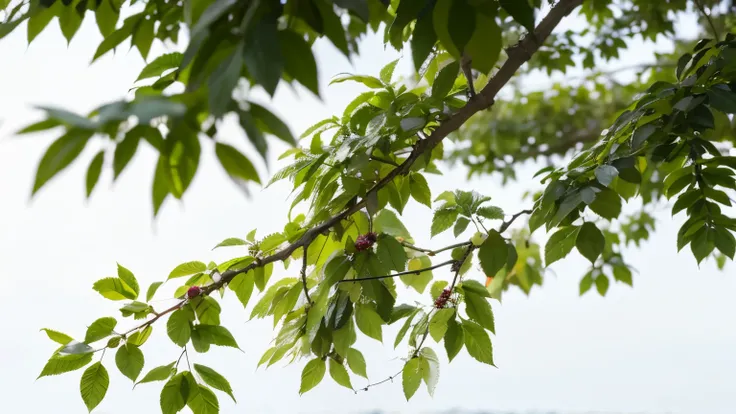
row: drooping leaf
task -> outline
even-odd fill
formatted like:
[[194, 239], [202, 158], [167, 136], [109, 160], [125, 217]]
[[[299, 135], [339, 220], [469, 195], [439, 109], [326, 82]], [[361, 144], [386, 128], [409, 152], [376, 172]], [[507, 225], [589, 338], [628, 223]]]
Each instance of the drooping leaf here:
[[119, 347], [117, 353], [116, 351], [115, 360], [116, 364], [121, 373], [130, 379], [135, 382], [138, 376], [142, 370], [144, 365], [144, 355], [137, 346], [128, 344]]
[[561, 228], [550, 237], [545, 246], [545, 259], [546, 267], [559, 260], [560, 260], [569, 254], [575, 246], [575, 244], [580, 227], [574, 226], [570, 226]]
[[348, 365], [352, 372], [367, 379], [366, 363], [364, 358], [361, 352], [354, 348], [349, 348], [346, 356]]
[[464, 332], [464, 342], [469, 354], [475, 359], [486, 364], [493, 365], [493, 353], [490, 339], [486, 331], [479, 325], [474, 322], [466, 320], [462, 320], [462, 328]]
[[424, 376], [424, 371], [429, 368], [423, 359], [417, 357], [410, 359], [406, 362], [402, 371], [402, 385], [405, 397], [406, 397], [407, 401], [415, 394], [419, 387]]
[[577, 234], [575, 243], [578, 250], [581, 254], [593, 263], [603, 251], [605, 244], [605, 238], [599, 229], [591, 222], [586, 222], [581, 226], [579, 231]]
[[508, 248], [502, 236], [496, 230], [490, 230], [488, 236], [478, 250], [478, 258], [485, 275], [491, 277], [493, 276], [506, 265], [508, 254]]
[[106, 394], [109, 384], [109, 377], [106, 369], [99, 361], [93, 364], [83, 373], [80, 384], [80, 392], [83, 400], [90, 413], [101, 402]]
[[139, 381], [136, 384], [167, 380], [169, 378], [175, 373], [175, 367], [174, 369], [175, 362], [169, 363], [171, 364], [156, 367], [152, 369]]
[[38, 165], [34, 182], [32, 194], [36, 194], [43, 186], [57, 174], [67, 167], [82, 153], [92, 134], [89, 132], [74, 128], [51, 144], [44, 154]]
[[170, 273], [167, 279], [169, 279], [187, 276], [206, 271], [208, 266], [204, 263], [199, 261], [189, 261], [181, 264], [174, 268]]
[[313, 388], [321, 382], [326, 371], [326, 366], [325, 361], [320, 358], [314, 358], [307, 363], [304, 368], [301, 375], [301, 383], [299, 393], [304, 394]]
[[85, 343], [89, 344], [97, 341], [111, 335], [117, 323], [115, 319], [111, 317], [104, 317], [98, 319], [91, 324], [88, 328], [85, 337]]
[[191, 337], [190, 320], [185, 311], [181, 310], [174, 311], [170, 316], [167, 323], [167, 333], [172, 342], [180, 346], [185, 346]]
[[252, 181], [260, 184], [260, 179], [257, 171], [250, 160], [235, 148], [227, 144], [217, 143], [216, 146], [216, 155], [222, 166], [231, 178], [237, 182], [243, 182]]
[[194, 370], [199, 374], [203, 382], [212, 387], [225, 393], [232, 398], [234, 402], [236, 401], [229, 383], [223, 376], [211, 368], [200, 364], [195, 363], [193, 366]]
[[493, 315], [491, 307], [488, 301], [485, 297], [477, 295], [473, 291], [466, 290], [465, 295], [466, 311], [469, 318], [477, 323], [481, 326], [495, 333], [495, 328]]

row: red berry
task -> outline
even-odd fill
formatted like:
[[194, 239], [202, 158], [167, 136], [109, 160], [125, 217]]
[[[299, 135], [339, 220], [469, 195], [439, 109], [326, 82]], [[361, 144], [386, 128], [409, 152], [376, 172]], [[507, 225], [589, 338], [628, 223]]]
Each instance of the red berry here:
[[201, 288], [198, 286], [193, 286], [189, 288], [187, 292], [187, 298], [190, 299], [191, 299], [200, 295], [201, 293]]
[[444, 307], [449, 299], [450, 299], [452, 292], [450, 289], [444, 289], [442, 292], [435, 301], [434, 303], [435, 307], [439, 309], [444, 308]]
[[370, 232], [366, 234], [358, 236], [355, 242], [355, 246], [356, 250], [361, 251], [367, 250], [367, 249], [371, 248], [376, 241], [377, 237], [376, 233]]

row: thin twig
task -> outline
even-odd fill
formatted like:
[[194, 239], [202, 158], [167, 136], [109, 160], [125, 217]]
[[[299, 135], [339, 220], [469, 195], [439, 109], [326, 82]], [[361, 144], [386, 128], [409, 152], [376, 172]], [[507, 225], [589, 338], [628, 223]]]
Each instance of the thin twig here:
[[389, 381], [393, 381], [393, 379], [398, 377], [403, 371], [403, 366], [398, 372], [393, 375], [388, 377], [383, 380], [373, 383], [369, 384], [364, 387], [363, 388], [354, 390], [356, 394], [360, 391], [368, 391], [368, 389], [375, 386], [380, 385]]
[[709, 25], [713, 35], [717, 42], [720, 38], [719, 34], [711, 17], [706, 11], [703, 5], [700, 0], [694, 0], [694, 3], [700, 12], [707, 21]]
[[388, 275], [374, 276], [350, 279], [344, 279], [339, 281], [338, 283], [351, 282], [356, 282], [374, 280], [397, 277], [405, 275], [420, 274], [423, 272], [432, 270], [449, 265], [451, 265], [457, 261], [454, 260], [449, 260], [436, 265], [425, 268], [409, 271], [400, 272]]
[[306, 272], [308, 259], [307, 254], [309, 245], [308, 244], [304, 246], [303, 257], [303, 262], [301, 270], [301, 279], [305, 296], [308, 304], [309, 305], [313, 304], [308, 291]]
[[454, 276], [451, 284], [449, 289], [451, 293], [452, 292], [457, 283], [458, 279], [459, 279], [460, 271], [463, 265], [473, 251], [475, 247], [473, 244], [469, 244], [462, 258], [455, 263], [457, 263]]
[[503, 223], [499, 229], [499, 233], [502, 233], [507, 230], [509, 226], [511, 226], [516, 219], [522, 215], [527, 214], [531, 214], [532, 210], [527, 209], [519, 212], [513, 215], [512, 216], [508, 221], [503, 222]]
[[178, 366], [182, 358], [186, 352], [186, 346], [182, 348], [182, 351], [176, 362], [175, 367], [176, 368], [178, 368]]
[[411, 244], [404, 241], [400, 243], [405, 247], [419, 252], [425, 253], [429, 256], [433, 256], [442, 252], [453, 249], [459, 247], [463, 247], [471, 243], [469, 242], [464, 242], [455, 244], [441, 248], [436, 250], [432, 250], [419, 247]]
[[183, 299], [173, 306], [161, 312], [156, 314], [153, 318], [145, 322], [140, 325], [129, 330], [123, 333], [122, 336], [126, 336], [131, 333], [135, 331], [146, 327], [156, 322], [159, 318], [180, 308], [186, 303], [186, 299]]

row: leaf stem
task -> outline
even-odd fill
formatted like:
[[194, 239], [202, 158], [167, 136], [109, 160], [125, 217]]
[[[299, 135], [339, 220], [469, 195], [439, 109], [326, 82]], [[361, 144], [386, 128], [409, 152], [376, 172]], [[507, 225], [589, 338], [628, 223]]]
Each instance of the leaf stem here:
[[499, 233], [502, 233], [508, 229], [514, 221], [522, 215], [528, 214], [532, 214], [532, 210], [528, 209], [519, 212], [513, 215], [512, 216], [508, 221], [503, 222], [503, 223], [499, 229]]
[[409, 243], [402, 241], [401, 243], [404, 247], [427, 254], [429, 256], [433, 256], [442, 252], [453, 249], [458, 247], [462, 247], [467, 246], [471, 242], [466, 242], [458, 243], [448, 246], [435, 250], [431, 250], [415, 246]]
[[312, 302], [309, 293], [307, 283], [306, 271], [308, 263], [307, 264], [308, 258], [308, 254], [307, 256], [309, 244], [304, 246], [303, 257], [303, 261], [301, 271], [301, 280], [303, 288], [304, 293], [308, 304], [311, 306]]

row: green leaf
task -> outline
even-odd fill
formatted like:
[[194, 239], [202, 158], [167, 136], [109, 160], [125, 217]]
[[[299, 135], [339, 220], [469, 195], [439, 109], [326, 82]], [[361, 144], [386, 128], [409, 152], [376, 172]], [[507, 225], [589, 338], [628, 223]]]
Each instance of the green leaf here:
[[736, 113], [736, 93], [730, 91], [728, 87], [724, 85], [714, 85], [707, 93], [710, 106], [720, 111], [728, 114], [732, 114]]
[[527, 0], [499, 0], [501, 6], [512, 18], [530, 31], [534, 30], [534, 9], [529, 4]]
[[254, 79], [256, 83], [261, 85], [269, 95], [273, 96], [280, 80], [284, 67], [284, 60], [279, 43], [279, 36], [276, 22], [263, 20], [258, 22], [254, 30], [250, 31], [246, 39], [244, 51], [244, 60], [249, 72]]
[[[469, 0], [453, 0], [449, 10], [449, 15], [446, 17], [450, 40], [452, 41], [452, 46], [461, 52], [464, 51], [476, 28], [476, 15], [479, 14], [471, 4]], [[447, 40], [442, 38], [443, 46], [448, 46], [443, 43]]]
[[137, 280], [132, 272], [119, 264], [117, 264], [117, 268], [118, 276], [135, 294], [134, 300], [137, 299], [140, 289]]
[[189, 276], [197, 273], [204, 272], [208, 269], [205, 263], [198, 261], [189, 261], [191, 262], [186, 262], [179, 265], [171, 271], [167, 279], [167, 280], [180, 277]]
[[395, 60], [389, 63], [382, 68], [379, 75], [381, 81], [387, 84], [390, 84], [393, 76], [394, 71], [399, 59], [395, 59]]
[[484, 298], [489, 298], [492, 296], [488, 291], [485, 286], [484, 286], [479, 282], [475, 280], [468, 279], [463, 281], [461, 285], [463, 292], [467, 293], [471, 293], [477, 296]]
[[141, 19], [132, 35], [132, 42], [139, 51], [143, 59], [146, 61], [154, 38], [154, 19]]
[[235, 403], [236, 401], [229, 383], [223, 376], [214, 370], [206, 366], [194, 363], [193, 365], [194, 369], [200, 376], [203, 382], [212, 387], [225, 393], [231, 397]]
[[506, 264], [508, 256], [508, 248], [502, 236], [496, 230], [490, 230], [486, 239], [481, 245], [478, 250], [478, 257], [481, 266], [486, 276], [491, 277], [495, 276], [497, 272], [503, 268]]
[[485, 297], [477, 295], [471, 291], [465, 290], [465, 295], [466, 311], [469, 318], [491, 332], [495, 332], [494, 318], [491, 307], [488, 301]]
[[[467, 54], [471, 59], [471, 67], [485, 74], [489, 74], [498, 61], [503, 44], [502, 30], [498, 25], [494, 17], [481, 12], [474, 12], [475, 26], [472, 36], [465, 47]], [[525, 0], [517, 0], [520, 2]]]
[[259, 184], [261, 183], [257, 172], [255, 168], [248, 158], [237, 150], [237, 149], [227, 144], [217, 143], [216, 146], [216, 154], [218, 159], [225, 170], [232, 179], [237, 182], [253, 181]]
[[324, 267], [324, 282], [329, 288], [344, 279], [351, 267], [351, 263], [345, 255], [340, 254], [332, 258]]
[[126, 345], [119, 347], [115, 357], [116, 364], [121, 373], [130, 379], [135, 382], [138, 376], [142, 370], [144, 365], [144, 355], [137, 346], [126, 344]]
[[349, 348], [347, 352], [347, 361], [348, 365], [353, 373], [367, 379], [366, 363], [364, 358], [361, 352], [353, 348]]
[[206, 30], [213, 24], [230, 10], [237, 2], [236, 0], [217, 0], [213, 2], [209, 2], [209, 6], [205, 9], [191, 29], [191, 33], [190, 37], [193, 38], [200, 34], [201, 32]]
[[402, 341], [411, 325], [412, 322], [419, 310], [416, 310], [409, 315], [397, 334], [394, 343], [394, 348], [396, 348], [401, 341]]
[[591, 210], [600, 216], [606, 219], [611, 220], [618, 217], [620, 215], [622, 207], [621, 197], [614, 191], [607, 189], [597, 193], [595, 200], [588, 206]]
[[595, 171], [595, 175], [597, 179], [601, 184], [605, 186], [609, 186], [615, 177], [616, 178], [618, 175], [618, 170], [614, 167], [610, 165], [602, 165], [597, 167]]
[[464, 343], [464, 331], [461, 325], [453, 318], [448, 321], [444, 339], [444, 344], [450, 363], [462, 348]]
[[304, 368], [301, 375], [300, 395], [306, 393], [320, 383], [322, 380], [326, 371], [325, 361], [320, 358], [316, 358], [309, 361]]
[[67, 41], [69, 43], [78, 30], [82, 22], [83, 14], [78, 13], [75, 6], [70, 5], [66, 5], [66, 7], [62, 7], [58, 17], [59, 25], [63, 35]]
[[105, 298], [116, 301], [119, 300], [129, 299], [134, 300], [137, 296], [134, 290], [119, 278], [111, 277], [97, 280], [93, 286], [93, 290], [97, 291]]
[[598, 291], [601, 296], [605, 296], [606, 293], [609, 287], [610, 282], [608, 278], [604, 275], [603, 274], [599, 274], [595, 279], [595, 283], [597, 291]]
[[344, 365], [337, 362], [331, 358], [329, 360], [329, 369], [330, 375], [336, 383], [345, 387], [352, 390], [353, 389], [348, 372]]
[[230, 332], [224, 327], [216, 325], [211, 325], [201, 324], [197, 325], [197, 329], [202, 336], [210, 343], [219, 346], [225, 346], [240, 349], [236, 341]]
[[431, 208], [431, 191], [427, 182], [424, 176], [415, 172], [410, 175], [410, 189], [411, 195], [414, 199], [420, 203], [425, 205]]
[[76, 341], [72, 341], [58, 351], [58, 354], [63, 355], [71, 355], [93, 353], [94, 349], [86, 343], [81, 343]]
[[167, 324], [167, 333], [172, 342], [181, 347], [185, 346], [191, 337], [190, 317], [182, 310], [180, 309], [173, 312], [169, 318]]
[[73, 340], [73, 338], [63, 333], [53, 330], [46, 328], [42, 328], [41, 331], [44, 331], [51, 340], [62, 345], [66, 345]]
[[230, 104], [233, 89], [236, 87], [242, 70], [243, 62], [242, 45], [238, 45], [230, 56], [226, 57], [215, 70], [208, 79], [209, 101], [209, 108], [211, 113], [218, 118], [226, 113]]
[[159, 76], [165, 72], [172, 69], [177, 69], [181, 63], [183, 58], [183, 54], [178, 52], [174, 52], [172, 53], [168, 53], [157, 57], [151, 62], [146, 65], [140, 73], [136, 81]]
[[629, 285], [629, 286], [633, 286], [632, 273], [626, 265], [613, 265], [613, 271], [614, 279]]
[[250, 113], [257, 121], [261, 130], [275, 136], [290, 145], [296, 145], [296, 141], [289, 128], [283, 121], [270, 111], [264, 107], [254, 103], [250, 102]]
[[86, 146], [91, 136], [90, 132], [72, 129], [68, 132], [59, 138], [50, 145], [44, 154], [38, 165], [34, 182], [32, 194], [36, 193], [50, 180], [57, 174], [66, 168], [76, 159]]
[[463, 320], [462, 323], [462, 328], [464, 332], [464, 340], [466, 348], [471, 356], [480, 362], [493, 365], [493, 355], [491, 342], [489, 337], [485, 330], [479, 325], [471, 321]]
[[217, 248], [221, 247], [234, 246], [245, 245], [248, 243], [244, 240], [239, 238], [227, 238], [214, 247], [213, 250]]
[[457, 219], [453, 231], [453, 233], [457, 239], [467, 228], [470, 222], [470, 220], [466, 218], [462, 217], [461, 217]]
[[585, 257], [593, 263], [603, 251], [605, 244], [605, 238], [600, 230], [591, 222], [586, 222], [581, 226], [576, 238], [575, 244], [579, 252]]
[[592, 274], [590, 272], [584, 276], [581, 280], [579, 284], [579, 295], [581, 296], [587, 292], [592, 286], [594, 282], [594, 280]]
[[563, 227], [553, 234], [548, 240], [545, 247], [545, 262], [547, 266], [567, 256], [572, 250], [575, 245], [578, 233], [581, 227], [573, 226]]
[[733, 259], [736, 252], [736, 239], [733, 235], [728, 229], [720, 227], [715, 227], [714, 232], [714, 242], [715, 246], [721, 253], [730, 258]]
[[220, 325], [220, 318], [221, 308], [218, 302], [210, 296], [201, 296], [192, 300], [191, 304], [195, 311], [198, 320], [201, 324], [212, 325]]
[[152, 326], [148, 324], [144, 329], [136, 331], [128, 337], [127, 342], [128, 344], [140, 347], [140, 346], [144, 344], [150, 336], [152, 332]]
[[438, 280], [433, 283], [430, 289], [430, 293], [431, 297], [433, 300], [439, 297], [442, 292], [448, 284], [448, 282], [444, 280]]
[[476, 212], [477, 215], [485, 218], [491, 220], [502, 220], [504, 217], [504, 213], [502, 209], [498, 207], [494, 206], [489, 206], [485, 207], [480, 207]]
[[136, 385], [138, 384], [165, 380], [171, 377], [176, 371], [174, 367], [175, 362], [154, 368], [149, 371], [141, 380], [136, 383]]
[[412, 238], [409, 232], [393, 211], [386, 209], [382, 209], [376, 216], [373, 221], [374, 231], [381, 233], [385, 233], [397, 237], [402, 237], [409, 242]]
[[439, 380], [439, 361], [435, 351], [428, 347], [425, 347], [420, 350], [420, 358], [426, 360], [426, 368], [422, 377], [427, 387], [428, 392], [432, 398]]
[[109, 384], [109, 378], [106, 368], [99, 362], [97, 362], [92, 365], [83, 373], [80, 384], [80, 392], [83, 400], [90, 413], [102, 401], [107, 391]]
[[117, 179], [122, 172], [136, 153], [141, 137], [143, 137], [147, 130], [145, 125], [139, 125], [126, 133], [125, 137], [121, 142], [116, 145], [113, 161], [113, 169], [114, 179]]
[[117, 323], [116, 318], [108, 317], [104, 317], [98, 319], [91, 324], [87, 329], [84, 342], [88, 344], [92, 343], [107, 337], [107, 336], [111, 335]]
[[244, 275], [243, 273], [239, 274], [234, 278], [231, 281], [227, 286], [233, 291], [234, 291], [244, 308], [246, 307], [252, 294], [254, 286], [254, 278], [250, 271]]
[[97, 183], [99, 179], [101, 173], [104, 160], [104, 151], [100, 151], [93, 159], [90, 164], [87, 171], [86, 178], [86, 196], [89, 198]]
[[380, 315], [375, 310], [371, 305], [361, 304], [356, 304], [355, 309], [355, 318], [358, 328], [367, 336], [382, 342], [382, 326], [384, 322]]
[[415, 394], [419, 387], [424, 376], [424, 371], [429, 367], [423, 359], [415, 357], [407, 361], [402, 371], [402, 385], [405, 397], [406, 397], [407, 401]]
[[450, 319], [454, 319], [455, 314], [455, 310], [450, 308], [443, 308], [435, 311], [430, 321], [429, 326], [429, 332], [432, 338], [438, 343], [444, 336], [448, 328], [448, 322]]
[[190, 395], [187, 404], [194, 414], [219, 414], [219, 402], [216, 395], [208, 388], [202, 385], [197, 385], [196, 388], [190, 386]]
[[153, 297], [158, 289], [163, 283], [163, 282], [158, 281], [160, 282], [153, 282], [149, 287], [146, 294], [146, 302], [150, 302]]
[[56, 3], [50, 7], [39, 7], [34, 14], [33, 12], [28, 19], [27, 30], [27, 41], [29, 45], [47, 26], [56, 14], [57, 10]]
[[94, 354], [90, 352], [89, 353], [66, 355], [55, 355], [47, 362], [38, 377], [39, 378], [46, 376], [57, 375], [79, 369], [85, 366], [91, 362]]
[[431, 229], [431, 235], [432, 237], [443, 232], [451, 227], [457, 218], [459, 212], [456, 207], [452, 207], [448, 208], [441, 208], [435, 211], [432, 222]]
[[185, 371], [175, 375], [169, 379], [162, 389], [160, 396], [160, 406], [163, 414], [175, 414], [182, 410], [185, 406], [190, 393], [189, 384], [184, 375], [189, 373]]
[[376, 253], [380, 261], [390, 270], [405, 271], [408, 258], [403, 246], [401, 244], [396, 238], [388, 235], [381, 235], [378, 239], [378, 244]]
[[311, 46], [301, 36], [290, 30], [283, 30], [278, 32], [282, 55], [284, 58], [284, 69], [289, 75], [311, 91], [319, 97], [319, 87], [316, 62], [311, 50]]
[[451, 90], [458, 75], [460, 67], [459, 62], [454, 61], [440, 70], [432, 85], [431, 96], [433, 99], [440, 100], [444, 99]]
[[415, 69], [418, 72], [430, 54], [437, 40], [437, 36], [433, 26], [432, 13], [426, 13], [417, 19], [411, 39], [411, 44], [412, 56]]
[[[413, 288], [419, 293], [423, 293], [429, 283], [432, 279], [433, 275], [431, 270], [421, 271], [419, 274], [413, 274], [403, 275], [400, 277], [402, 282]], [[408, 271], [415, 271], [428, 268], [432, 266], [431, 259], [427, 256], [422, 256], [411, 259], [408, 263]]]

